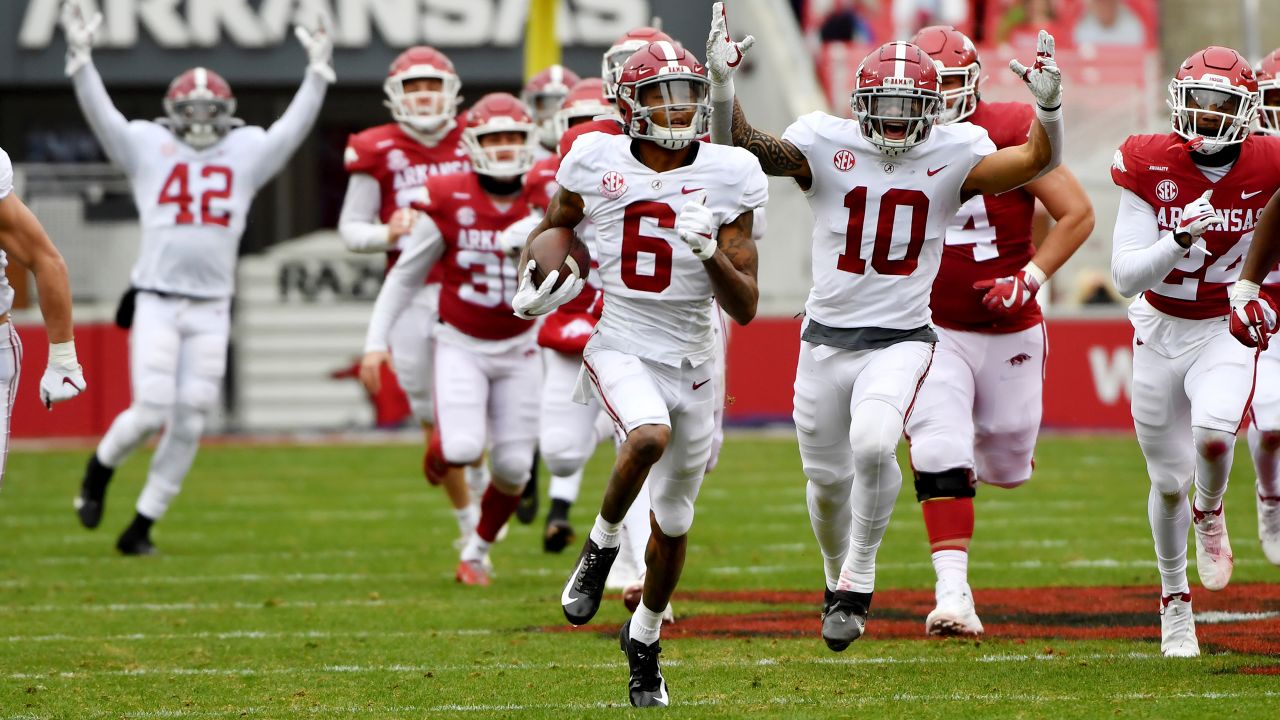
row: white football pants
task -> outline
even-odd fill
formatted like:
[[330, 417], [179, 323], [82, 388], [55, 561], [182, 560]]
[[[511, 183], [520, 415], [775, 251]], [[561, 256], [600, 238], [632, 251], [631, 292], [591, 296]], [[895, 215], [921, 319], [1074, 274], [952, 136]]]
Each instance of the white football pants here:
[[3, 409], [0, 420], [3, 424], [0, 433], [3, 445], [0, 449], [0, 487], [2, 489], [9, 445], [12, 411], [16, 396], [20, 375], [22, 355], [22, 347], [18, 334], [11, 323], [6, 322], [0, 330], [0, 397], [3, 401]]

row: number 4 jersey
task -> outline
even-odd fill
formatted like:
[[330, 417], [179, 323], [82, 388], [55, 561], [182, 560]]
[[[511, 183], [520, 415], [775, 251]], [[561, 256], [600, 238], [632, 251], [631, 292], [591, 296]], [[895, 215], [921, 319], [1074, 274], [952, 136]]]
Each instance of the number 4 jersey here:
[[805, 340], [856, 350], [882, 346], [906, 339], [934, 340], [929, 304], [931, 288], [938, 271], [946, 228], [962, 204], [961, 188], [972, 168], [996, 149], [983, 128], [966, 123], [934, 126], [927, 140], [900, 156], [887, 156], [865, 139], [857, 122], [816, 111], [801, 117], [782, 136], [805, 154], [814, 180], [806, 193], [814, 218], [812, 249], [813, 286], [806, 303]]
[[583, 197], [586, 217], [595, 222], [599, 268], [605, 299], [603, 315], [587, 347], [616, 350], [664, 365], [679, 367], [686, 359], [693, 368], [713, 358], [715, 341], [711, 323], [712, 284], [703, 264], [675, 232], [676, 218], [683, 205], [703, 195], [721, 226], [767, 203], [767, 180], [754, 156], [743, 149], [699, 142], [693, 145], [693, 157], [687, 165], [667, 172], [655, 172], [631, 154], [631, 137], [596, 132], [580, 136], [563, 160], [556, 179], [560, 186]]

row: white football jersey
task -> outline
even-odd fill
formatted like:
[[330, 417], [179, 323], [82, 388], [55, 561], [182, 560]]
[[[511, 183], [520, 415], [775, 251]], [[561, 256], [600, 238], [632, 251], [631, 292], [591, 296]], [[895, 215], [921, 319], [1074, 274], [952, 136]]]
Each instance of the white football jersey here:
[[591, 132], [578, 138], [563, 160], [556, 179], [562, 187], [583, 197], [586, 216], [595, 224], [599, 269], [605, 297], [603, 314], [588, 347], [616, 350], [678, 368], [686, 359], [694, 367], [712, 358], [715, 349], [711, 321], [712, 285], [703, 264], [677, 235], [674, 224], [683, 205], [704, 193], [721, 226], [767, 203], [767, 180], [754, 156], [742, 149], [700, 142], [694, 163], [668, 172], [655, 172], [631, 155], [631, 137]]
[[112, 104], [95, 69], [89, 64], [72, 78], [80, 105], [108, 156], [128, 175], [143, 232], [139, 255], [131, 274], [131, 284], [136, 288], [206, 299], [230, 297], [234, 291], [235, 267], [247, 215], [256, 192], [280, 170], [304, 138], [318, 114], [325, 93], [326, 81], [310, 71], [286, 113], [268, 130], [254, 126], [235, 128], [211, 148], [197, 149], [185, 144], [164, 125], [144, 120], [127, 121]]
[[806, 194], [814, 217], [812, 244], [812, 288], [806, 303], [806, 316], [830, 328], [918, 329], [930, 324], [929, 296], [939, 267], [947, 226], [961, 205], [961, 188], [972, 167], [996, 149], [983, 128], [967, 123], [934, 126], [926, 141], [899, 156], [889, 157], [865, 139], [857, 122], [816, 111], [801, 117], [785, 130], [783, 137], [806, 155], [814, 181]]
[[[0, 314], [7, 313], [11, 310], [15, 294], [13, 289], [8, 282], [5, 272], [7, 265], [7, 256], [4, 251], [0, 249]], [[0, 147], [0, 200], [3, 200], [13, 192], [13, 168], [9, 157], [4, 150]]]

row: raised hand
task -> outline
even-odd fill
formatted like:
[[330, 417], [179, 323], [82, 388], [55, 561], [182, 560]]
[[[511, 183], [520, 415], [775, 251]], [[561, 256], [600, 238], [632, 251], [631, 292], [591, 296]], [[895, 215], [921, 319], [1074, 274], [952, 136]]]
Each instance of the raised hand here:
[[730, 36], [723, 2], [715, 2], [712, 8], [711, 30], [707, 41], [706, 64], [709, 79], [713, 86], [725, 86], [730, 82], [746, 53], [755, 42], [755, 37], [748, 35], [736, 43]]
[[318, 16], [315, 30], [310, 30], [301, 25], [295, 26], [295, 35], [308, 54], [309, 63], [308, 67], [330, 83], [336, 82], [336, 75], [332, 65], [333, 43], [331, 32], [332, 23], [327, 14], [322, 12]]
[[64, 69], [65, 75], [69, 77], [73, 75], [81, 68], [90, 62], [90, 56], [96, 32], [103, 20], [101, 12], [96, 12], [90, 17], [86, 17], [85, 12], [80, 0], [63, 0], [60, 10], [60, 23], [63, 29], [67, 45], [66, 63]]
[[1011, 71], [1024, 81], [1036, 99], [1038, 105], [1044, 110], [1053, 110], [1061, 106], [1062, 84], [1061, 73], [1056, 64], [1055, 55], [1055, 42], [1053, 36], [1044, 30], [1039, 30], [1036, 60], [1030, 68], [1023, 65], [1016, 59], [1010, 60], [1009, 65]]

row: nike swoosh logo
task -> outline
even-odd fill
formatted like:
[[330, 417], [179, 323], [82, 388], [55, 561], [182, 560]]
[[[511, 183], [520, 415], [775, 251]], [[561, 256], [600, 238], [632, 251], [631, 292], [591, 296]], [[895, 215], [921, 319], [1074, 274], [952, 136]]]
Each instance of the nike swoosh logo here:
[[74, 383], [70, 378], [64, 377], [61, 382], [65, 385], [69, 385], [78, 391], [82, 391], [84, 389]]
[[942, 171], [944, 169], [950, 165], [945, 165], [935, 169], [927, 169], [927, 176], [931, 177]]
[[701, 382], [693, 383], [692, 388], [695, 391], [710, 381], [710, 378]]
[[689, 194], [697, 192], [704, 189], [702, 188], [688, 188], [683, 185], [681, 190], [682, 194]]
[[562, 606], [566, 606], [577, 600], [571, 593], [574, 580], [577, 576], [580, 570], [582, 562], [580, 560], [566, 584], [562, 592]]
[[1251, 198], [1261, 193], [1263, 191], [1256, 191], [1248, 193], [1242, 192], [1241, 194], [1241, 198], [1246, 200]]

